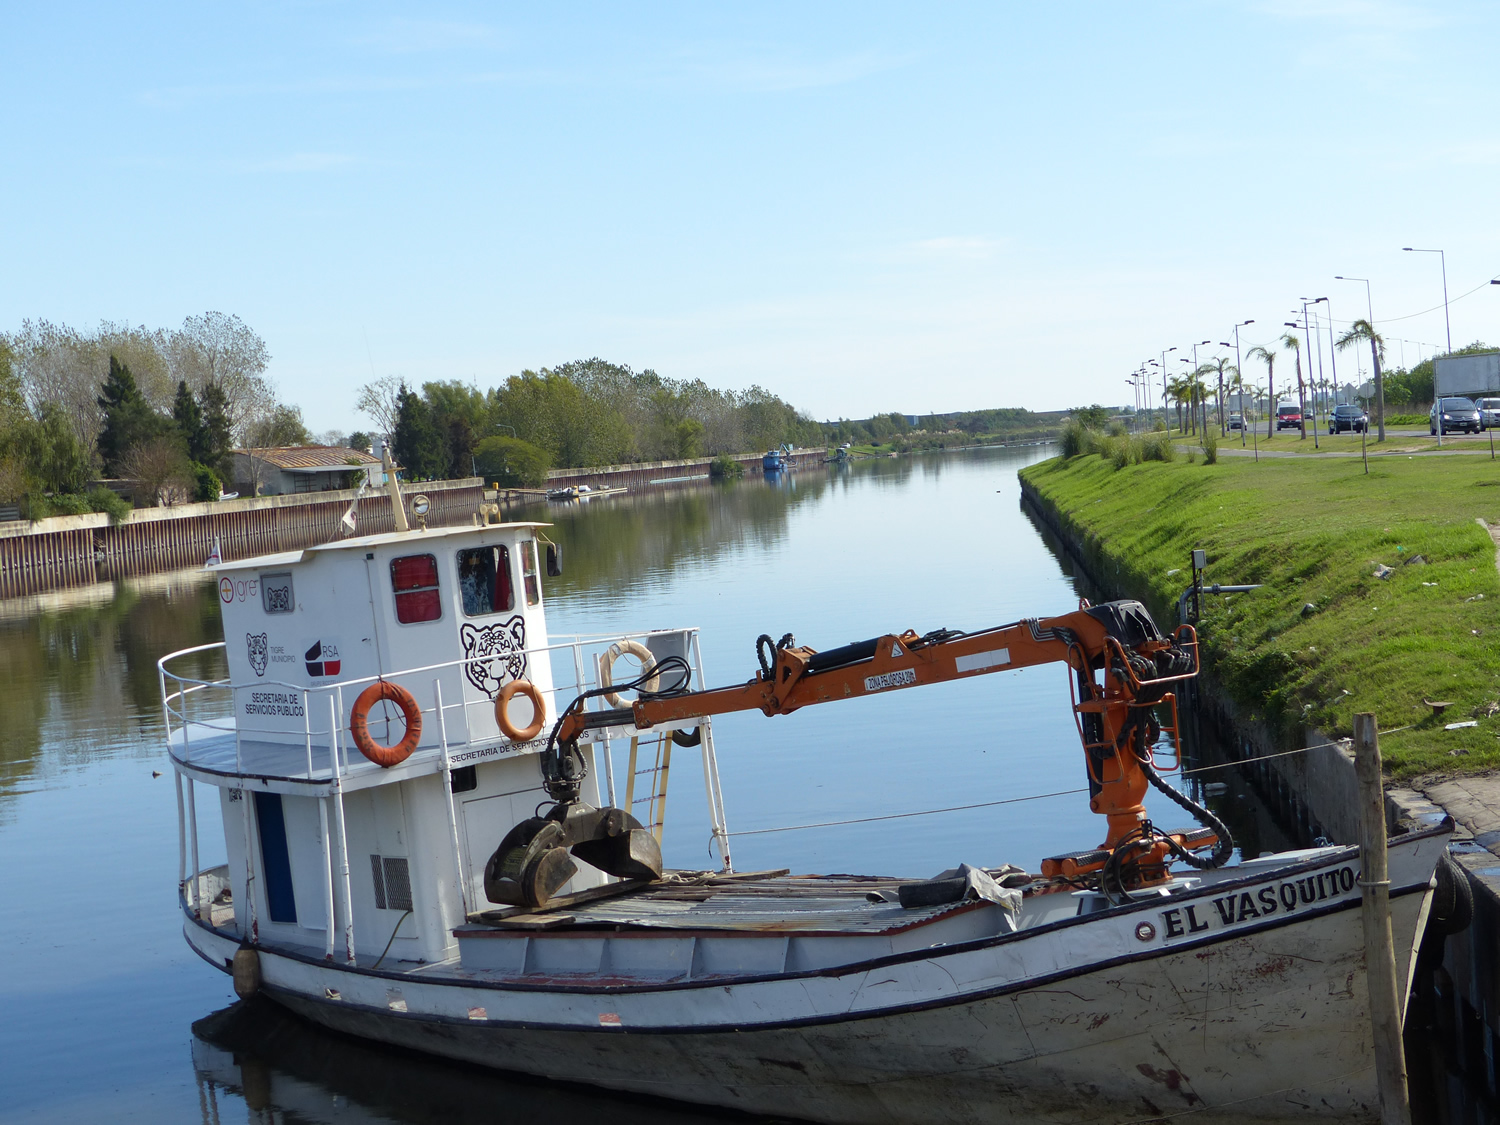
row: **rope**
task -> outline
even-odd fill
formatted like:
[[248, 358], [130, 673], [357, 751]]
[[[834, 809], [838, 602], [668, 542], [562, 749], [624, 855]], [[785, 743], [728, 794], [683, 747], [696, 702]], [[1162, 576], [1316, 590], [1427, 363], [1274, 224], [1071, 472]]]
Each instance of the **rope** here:
[[[1088, 792], [1086, 787], [994, 801], [932, 809], [786, 826], [729, 832], [729, 836], [747, 836], [867, 823], [988, 808], [1051, 798], [1076, 795]], [[1341, 742], [1325, 742], [1295, 750], [1273, 753], [1252, 758], [1242, 759], [1181, 771], [1181, 776], [1190, 776], [1215, 770], [1246, 765], [1261, 761], [1305, 753], [1311, 750], [1341, 746]], [[1413, 728], [1414, 723], [1404, 727], [1395, 728], [1380, 733], [1392, 734]]]
[[729, 836], [745, 836], [882, 821], [993, 807], [1063, 796], [1075, 795], [1088, 792], [1087, 787], [1069, 790], [966, 805], [832, 821], [731, 832]]

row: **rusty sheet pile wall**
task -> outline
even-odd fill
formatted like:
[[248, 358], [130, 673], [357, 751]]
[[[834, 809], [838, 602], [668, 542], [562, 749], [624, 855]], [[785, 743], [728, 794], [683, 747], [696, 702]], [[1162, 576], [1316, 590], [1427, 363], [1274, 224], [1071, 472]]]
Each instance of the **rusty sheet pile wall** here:
[[[0, 597], [10, 597], [129, 575], [201, 565], [211, 553], [216, 536], [225, 561], [326, 543], [349, 533], [341, 520], [357, 493], [342, 491], [317, 494], [269, 497], [135, 511], [120, 525], [111, 525], [106, 516], [99, 514], [0, 525]], [[410, 521], [417, 523], [410, 509], [411, 497], [421, 491], [430, 498], [429, 526], [443, 526], [470, 522], [483, 499], [479, 480], [471, 479], [407, 486], [404, 491]], [[357, 502], [357, 534], [377, 534], [395, 530], [390, 498], [383, 493], [368, 493]]]

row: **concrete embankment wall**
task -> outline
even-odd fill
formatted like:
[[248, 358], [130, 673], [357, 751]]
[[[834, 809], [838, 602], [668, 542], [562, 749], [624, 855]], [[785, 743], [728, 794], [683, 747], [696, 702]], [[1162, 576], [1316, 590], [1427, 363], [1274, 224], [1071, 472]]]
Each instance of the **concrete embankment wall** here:
[[[1314, 728], [1304, 726], [1300, 743], [1307, 751], [1257, 763], [1256, 771], [1275, 788], [1286, 790], [1285, 806], [1305, 805], [1293, 815], [1307, 815], [1312, 834], [1340, 843], [1358, 842], [1357, 789], [1351, 749]], [[1126, 568], [1099, 537], [1074, 523], [1029, 481], [1021, 480], [1023, 502], [1034, 517], [1048, 528], [1072, 561], [1092, 585], [1111, 598], [1143, 598], [1142, 590], [1132, 588]], [[1244, 758], [1260, 758], [1293, 748], [1278, 741], [1263, 723], [1244, 715], [1213, 675], [1212, 669], [1204, 669], [1195, 687], [1199, 704], [1225, 744]], [[1176, 606], [1151, 604], [1149, 608], [1164, 630], [1176, 626]], [[1392, 809], [1393, 822], [1401, 811]]]
[[[703, 476], [709, 473], [714, 457], [700, 457], [690, 459], [626, 464], [598, 467], [550, 470], [547, 475], [547, 488], [558, 488], [588, 484], [591, 488], [609, 487], [644, 488], [664, 480], [675, 481], [685, 477]], [[822, 464], [828, 455], [824, 448], [794, 450], [785, 458], [790, 467], [796, 469]], [[760, 473], [762, 469], [762, 454], [742, 454], [731, 457], [752, 473]]]
[[[251, 498], [134, 511], [116, 526], [102, 513], [0, 523], [0, 597], [12, 597], [48, 589], [201, 564], [211, 552], [217, 537], [224, 561], [329, 542], [347, 533], [341, 519], [358, 493], [347, 491]], [[471, 479], [428, 483], [403, 489], [409, 517], [412, 497], [420, 492], [430, 497], [429, 526], [440, 526], [471, 521], [483, 499], [481, 480]], [[368, 493], [357, 501], [357, 534], [376, 534], [395, 530], [394, 516], [387, 493]]]
[[[1473, 899], [1473, 921], [1459, 933], [1444, 935], [1430, 931], [1415, 965], [1406, 1036], [1414, 1106], [1425, 1099], [1426, 1121], [1467, 1121], [1482, 1108], [1500, 1104], [1500, 857], [1500, 811], [1493, 801], [1477, 800], [1477, 809], [1446, 809], [1418, 791], [1396, 787], [1386, 792], [1389, 830], [1430, 827], [1451, 814], [1461, 824], [1451, 849]], [[1265, 725], [1245, 715], [1208, 669], [1195, 686], [1201, 708], [1231, 752], [1241, 759], [1261, 759], [1242, 766], [1282, 814], [1301, 818], [1309, 834], [1340, 843], [1358, 842], [1356, 782], [1350, 748], [1307, 726], [1292, 745], [1276, 739]], [[1023, 505], [1053, 536], [1075, 570], [1107, 597], [1140, 598], [1143, 591], [1132, 588], [1128, 569], [1100, 538], [1077, 524], [1024, 478], [1021, 483]], [[1150, 605], [1159, 623], [1175, 625], [1176, 606]], [[1437, 786], [1433, 797], [1455, 786]]]

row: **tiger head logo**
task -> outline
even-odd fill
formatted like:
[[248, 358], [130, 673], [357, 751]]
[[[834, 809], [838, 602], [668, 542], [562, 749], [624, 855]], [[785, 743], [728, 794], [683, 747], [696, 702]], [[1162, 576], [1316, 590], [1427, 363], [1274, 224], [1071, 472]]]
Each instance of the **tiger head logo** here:
[[460, 634], [465, 656], [464, 671], [466, 678], [479, 690], [494, 698], [507, 680], [526, 678], [527, 660], [525, 653], [525, 622], [519, 614], [505, 623], [478, 628], [466, 623], [461, 626]]
[[267, 668], [269, 655], [267, 633], [262, 633], [258, 635], [246, 634], [248, 656], [250, 664], [257, 677], [263, 676]]

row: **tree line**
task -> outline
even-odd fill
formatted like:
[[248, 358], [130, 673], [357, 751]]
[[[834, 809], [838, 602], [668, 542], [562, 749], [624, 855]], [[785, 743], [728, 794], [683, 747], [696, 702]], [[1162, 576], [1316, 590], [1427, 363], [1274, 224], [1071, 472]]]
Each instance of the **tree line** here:
[[297, 407], [279, 402], [264, 372], [271, 356], [262, 338], [237, 316], [211, 312], [186, 319], [180, 329], [168, 330], [105, 323], [89, 332], [42, 320], [25, 320], [17, 333], [0, 333], [0, 501], [18, 504], [27, 518], [128, 507], [105, 487], [87, 488], [89, 480], [125, 477], [136, 482], [136, 498], [147, 503], [167, 503], [189, 498], [214, 499], [232, 478], [232, 447], [306, 444], [311, 439]]
[[458, 381], [426, 382], [417, 390], [395, 375], [376, 380], [361, 389], [357, 404], [391, 440], [392, 453], [410, 479], [452, 478], [477, 473], [506, 484], [540, 484], [549, 468], [570, 468], [682, 459], [823, 442], [823, 427], [759, 385], [740, 392], [715, 389], [700, 380], [678, 380], [594, 358], [520, 373], [487, 390]]

